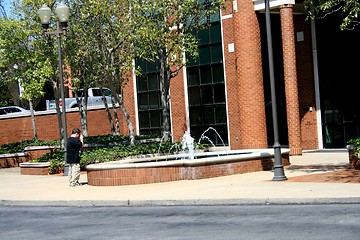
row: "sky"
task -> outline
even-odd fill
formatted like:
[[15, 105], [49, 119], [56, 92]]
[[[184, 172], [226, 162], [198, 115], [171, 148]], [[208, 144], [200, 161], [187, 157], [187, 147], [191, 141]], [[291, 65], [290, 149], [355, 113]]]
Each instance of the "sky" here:
[[10, 5], [12, 1], [13, 0], [3, 0], [1, 1], [3, 5], [5, 8], [6, 14], [9, 15], [10, 15]]

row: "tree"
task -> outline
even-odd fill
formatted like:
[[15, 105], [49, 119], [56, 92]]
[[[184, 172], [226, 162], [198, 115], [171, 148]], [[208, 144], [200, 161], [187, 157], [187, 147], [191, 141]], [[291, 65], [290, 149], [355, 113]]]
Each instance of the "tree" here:
[[145, 50], [137, 57], [153, 62], [158, 62], [160, 67], [160, 85], [162, 109], [163, 121], [162, 128], [164, 139], [169, 141], [170, 135], [170, 81], [176, 77], [181, 69], [186, 65], [185, 52], [187, 61], [188, 60], [198, 55], [198, 41], [194, 33], [199, 30], [206, 27], [213, 17], [217, 17], [220, 9], [223, 5], [224, 0], [134, 0], [134, 6], [133, 17], [142, 21], [137, 30], [142, 37], [141, 41], [137, 43], [139, 47]]
[[[37, 14], [39, 9], [43, 2], [40, 0], [14, 0], [12, 12], [9, 22], [13, 23], [13, 26], [9, 27], [5, 36], [5, 38], [8, 43], [7, 47], [8, 53], [5, 58], [7, 66], [14, 66], [15, 63], [19, 67], [16, 73], [17, 79], [21, 79], [24, 88], [26, 92], [24, 96], [28, 97], [33, 94], [32, 99], [43, 94], [42, 90], [40, 86], [34, 87], [30, 87], [31, 91], [26, 91], [26, 84], [32, 84], [36, 81], [42, 85], [44, 81], [51, 82], [55, 95], [59, 96], [58, 65], [57, 54], [53, 38], [43, 35], [43, 29]], [[60, 138], [64, 138], [60, 114], [60, 110], [57, 106], [58, 123]], [[34, 92], [35, 88], [39, 90], [38, 94]], [[54, 5], [55, 1], [50, 4]], [[15, 23], [17, 23], [18, 27], [16, 27]]]
[[[72, 1], [71, 8], [73, 13], [69, 25], [67, 44], [65, 51], [68, 51], [68, 55], [73, 54], [68, 58], [68, 62], [71, 69], [71, 77], [80, 81], [81, 85], [94, 86], [106, 86], [110, 88], [117, 103], [118, 103], [127, 123], [129, 131], [129, 134], [132, 144], [135, 139], [133, 126], [129, 115], [120, 96], [131, 72], [134, 53], [133, 43], [136, 36], [136, 20], [132, 19], [131, 12], [131, 0], [117, 0], [111, 1], [99, 0], [97, 1]], [[108, 107], [106, 108], [110, 123], [112, 122]], [[115, 122], [119, 122], [118, 121], [115, 107], [114, 112]]]
[[33, 40], [33, 33], [27, 21], [15, 19], [7, 20], [3, 18], [0, 18], [0, 50], [2, 54], [0, 60], [0, 71], [8, 71], [2, 75], [2, 81], [20, 83], [24, 90], [22, 94], [22, 98], [29, 101], [32, 118], [34, 134], [34, 138], [37, 139], [37, 134], [34, 115], [33, 112], [33, 99], [42, 96], [43, 92], [42, 90], [45, 82], [51, 75], [51, 71], [48, 59], [37, 51], [36, 41]]
[[7, 19], [7, 15], [3, 1], [4, 0], [0, 0], [0, 17], [6, 19]]
[[346, 29], [351, 30], [355, 29], [360, 26], [359, 13], [360, 15], [360, 2], [357, 0], [304, 0], [304, 5], [309, 18], [320, 17], [326, 17], [326, 15], [335, 13], [339, 13], [342, 20], [340, 27], [341, 31]]

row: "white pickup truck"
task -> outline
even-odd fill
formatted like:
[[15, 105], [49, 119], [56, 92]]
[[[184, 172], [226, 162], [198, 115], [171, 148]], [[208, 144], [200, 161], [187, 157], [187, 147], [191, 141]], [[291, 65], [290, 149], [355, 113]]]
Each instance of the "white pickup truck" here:
[[[88, 91], [88, 95], [87, 106], [99, 106], [104, 105], [102, 98], [102, 94], [101, 93], [100, 88], [89, 88]], [[65, 107], [66, 109], [70, 108], [74, 108], [78, 107], [78, 102], [77, 104], [76, 98], [65, 98]], [[112, 104], [111, 99], [111, 97], [112, 93], [110, 89], [106, 88], [102, 88], [102, 90], [105, 96], [106, 100], [108, 104]], [[46, 108], [47, 110], [51, 110], [56, 109], [56, 107], [55, 100], [46, 100]], [[81, 89], [77, 91], [77, 93], [79, 98], [82, 98], [84, 95], [83, 89]], [[62, 99], [59, 99], [60, 107], [60, 109], [63, 103]]]

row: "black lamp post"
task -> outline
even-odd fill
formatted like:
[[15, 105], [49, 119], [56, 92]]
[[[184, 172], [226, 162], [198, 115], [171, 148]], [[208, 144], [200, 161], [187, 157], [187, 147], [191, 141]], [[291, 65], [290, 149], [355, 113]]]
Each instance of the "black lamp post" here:
[[274, 75], [273, 56], [272, 41], [271, 28], [270, 15], [270, 11], [269, 0], [265, 0], [265, 4], [266, 26], [267, 37], [268, 55], [269, 66], [270, 80], [271, 91], [272, 113], [273, 120], [274, 142], [274, 156], [275, 160], [274, 165], [274, 174], [273, 181], [278, 181], [287, 180], [287, 178], [284, 174], [284, 170], [282, 162], [281, 151], [281, 146], [279, 142], [278, 125], [277, 113], [276, 94]]
[[[63, 147], [65, 154], [64, 153], [65, 167], [66, 165], [66, 152], [67, 132], [66, 113], [64, 101], [65, 97], [64, 96], [64, 85], [62, 60], [61, 49], [61, 35], [66, 35], [67, 22], [69, 18], [69, 14], [70, 12], [69, 8], [62, 2], [56, 7], [55, 11], [57, 18], [57, 26], [55, 31], [48, 31], [49, 26], [50, 22], [51, 13], [51, 9], [45, 4], [38, 10], [38, 14], [40, 18], [43, 27], [44, 27], [46, 35], [56, 35], [58, 47], [58, 53], [59, 73], [60, 83], [61, 99], [63, 100], [62, 109], [62, 116], [63, 138]], [[64, 170], [64, 175], [68, 174]]]

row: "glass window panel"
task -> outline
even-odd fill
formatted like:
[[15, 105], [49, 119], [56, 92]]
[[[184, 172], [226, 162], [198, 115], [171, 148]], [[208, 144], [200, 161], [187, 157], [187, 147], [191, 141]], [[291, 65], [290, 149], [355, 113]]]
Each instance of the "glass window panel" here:
[[150, 126], [149, 121], [149, 119], [148, 112], [139, 112], [139, 117], [140, 127], [142, 128], [146, 128]]
[[140, 134], [143, 135], [151, 135], [152, 134], [149, 129], [140, 129]]
[[203, 66], [205, 67], [201, 67], [200, 70], [201, 84], [210, 84], [212, 79], [211, 76], [211, 67], [209, 66]]
[[210, 39], [211, 43], [216, 43], [221, 42], [221, 31], [220, 24], [215, 24], [210, 27]]
[[149, 93], [149, 101], [150, 105], [149, 108], [152, 109], [158, 109], [159, 107], [159, 98], [157, 92], [151, 92], [153, 93]]
[[222, 83], [224, 82], [224, 78], [223, 65], [221, 64], [215, 64], [217, 65], [213, 65], [213, 82], [216, 83]]
[[105, 96], [111, 96], [112, 95], [110, 90], [108, 89], [103, 89], [103, 92]]
[[156, 73], [152, 74], [149, 74], [148, 77], [148, 81], [149, 91], [154, 90], [158, 90], [159, 88], [159, 83], [158, 74]]
[[139, 59], [137, 59], [136, 62], [136, 66], [141, 68], [141, 72], [144, 73], [146, 73], [146, 61]]
[[201, 88], [202, 98], [202, 103], [205, 104], [212, 104], [213, 102], [213, 95], [212, 86], [206, 86]]
[[220, 12], [216, 12], [218, 13], [215, 13], [211, 15], [210, 16], [210, 23], [216, 22], [220, 21]]
[[198, 85], [199, 83], [199, 77], [198, 68], [188, 68], [188, 82], [189, 86], [194, 85]]
[[211, 51], [212, 63], [218, 62], [222, 62], [222, 49], [221, 45], [216, 45], [211, 47]]
[[161, 136], [162, 135], [161, 130], [162, 129], [151, 129], [153, 130], [149, 131], [149, 134], [153, 135], [157, 135]]
[[214, 118], [213, 108], [211, 107], [207, 107], [203, 109], [203, 112], [204, 124], [213, 124], [215, 123]]
[[138, 100], [139, 110], [147, 110], [148, 108], [148, 95], [146, 94], [138, 94]]
[[142, 76], [138, 76], [137, 78], [138, 82], [137, 80], [137, 85], [138, 91], [147, 91], [147, 79], [145, 75], [140, 75]]
[[189, 95], [189, 105], [192, 106], [200, 105], [200, 88], [198, 87], [192, 87], [188, 89]]
[[160, 112], [158, 111], [151, 111], [150, 114], [151, 127], [159, 127], [161, 126], [160, 117]]
[[157, 68], [156, 70], [156, 64], [153, 62], [147, 62], [147, 73], [156, 72]]
[[225, 103], [225, 88], [224, 84], [216, 84], [218, 85], [214, 85], [214, 103]]
[[190, 108], [190, 125], [197, 125], [202, 124], [201, 116], [201, 112], [199, 108]]
[[225, 124], [227, 123], [226, 110], [225, 106], [220, 106], [215, 108], [215, 115], [216, 123], [219, 124]]
[[201, 29], [202, 30], [199, 30], [198, 35], [199, 43], [197, 44], [201, 45], [209, 43], [209, 33], [208, 29]]
[[217, 125], [217, 131], [219, 135], [216, 135], [216, 145], [219, 146], [224, 146], [228, 145], [228, 142], [227, 129], [226, 125]]
[[204, 11], [203, 10], [200, 14], [200, 22], [199, 20], [200, 24], [206, 24], [208, 20], [207, 21], [207, 17]]
[[[195, 141], [198, 142], [202, 132], [201, 133], [199, 127], [192, 126], [190, 132], [191, 136], [194, 137]], [[200, 143], [202, 143], [201, 140]]]
[[186, 58], [187, 62], [187, 66], [193, 66], [198, 64], [198, 57], [194, 58], [195, 57], [188, 57]]
[[199, 48], [199, 63], [202, 64], [206, 64], [210, 63], [210, 51], [209, 47], [203, 47]]

